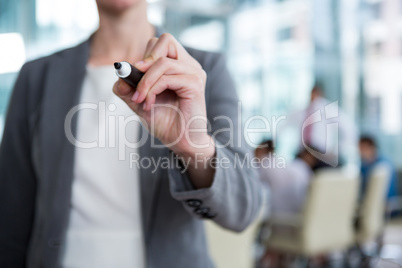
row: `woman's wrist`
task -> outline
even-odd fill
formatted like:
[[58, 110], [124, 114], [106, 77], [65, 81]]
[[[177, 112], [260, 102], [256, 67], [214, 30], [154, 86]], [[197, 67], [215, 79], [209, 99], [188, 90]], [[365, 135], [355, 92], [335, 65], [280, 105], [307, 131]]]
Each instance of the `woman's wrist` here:
[[186, 142], [186, 145], [181, 148], [171, 148], [173, 152], [177, 155], [182, 158], [188, 163], [190, 167], [197, 169], [201, 166], [204, 167], [216, 154], [215, 142], [212, 137], [207, 134], [202, 137], [198, 137], [197, 143], [190, 142]]

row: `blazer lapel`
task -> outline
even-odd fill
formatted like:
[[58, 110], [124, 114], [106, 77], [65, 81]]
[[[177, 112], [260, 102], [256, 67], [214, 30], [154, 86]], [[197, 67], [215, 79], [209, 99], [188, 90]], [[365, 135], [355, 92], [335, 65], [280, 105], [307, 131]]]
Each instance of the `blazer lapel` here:
[[[48, 201], [46, 211], [48, 211], [49, 223], [49, 229], [47, 230], [49, 246], [44, 247], [49, 251], [49, 258], [45, 258], [49, 263], [49, 267], [53, 267], [58, 257], [51, 248], [60, 246], [68, 221], [68, 217], [70, 208], [71, 190], [74, 160], [74, 145], [68, 141], [64, 130], [64, 125], [66, 116], [72, 107], [78, 103], [82, 84], [85, 74], [85, 70], [89, 55], [89, 39], [78, 46], [65, 51], [59, 54], [57, 58], [50, 62], [43, 94], [41, 124], [40, 128], [42, 133], [40, 142], [43, 154], [43, 180], [45, 192]], [[74, 136], [76, 132], [76, 116], [72, 121], [71, 128]]]

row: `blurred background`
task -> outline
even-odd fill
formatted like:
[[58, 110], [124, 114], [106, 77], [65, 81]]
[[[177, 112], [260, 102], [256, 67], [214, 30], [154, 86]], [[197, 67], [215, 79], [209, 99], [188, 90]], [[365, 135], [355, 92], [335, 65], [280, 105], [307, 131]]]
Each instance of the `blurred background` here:
[[[242, 102], [243, 118], [257, 114], [269, 118], [288, 114], [292, 111], [306, 107], [310, 100], [310, 91], [317, 81], [322, 85], [326, 99], [339, 102], [340, 107], [355, 123], [360, 133], [370, 134], [376, 138], [381, 152], [393, 162], [401, 176], [402, 162], [402, 0], [210, 0], [196, 1], [174, 0], [149, 0], [149, 18], [152, 23], [171, 33], [185, 45], [201, 49], [223, 52], [227, 58], [227, 64], [236, 82], [239, 96]], [[0, 0], [0, 140], [9, 98], [19, 70], [24, 62], [46, 55], [82, 42], [96, 29], [98, 22], [95, 0]], [[278, 149], [285, 156], [295, 155], [292, 133], [288, 133], [278, 143]], [[262, 134], [255, 137], [255, 144], [263, 138]], [[399, 193], [402, 193], [402, 184], [399, 178]]]
[[[361, 133], [368, 133], [376, 137], [382, 149], [398, 168], [402, 168], [402, 101], [402, 2], [397, 0], [205, 0], [200, 2], [173, 0], [149, 0], [149, 20], [171, 33], [184, 44], [201, 49], [225, 52], [228, 60], [228, 65], [235, 79], [244, 111], [244, 118], [252, 114], [260, 114], [266, 117], [285, 115], [292, 110], [305, 107], [308, 103], [310, 90], [316, 81], [320, 82], [329, 100], [338, 101], [343, 110], [356, 122]], [[4, 115], [12, 87], [19, 69], [24, 62], [79, 43], [88, 37], [97, 27], [98, 19], [94, 0], [0, 0], [0, 134], [3, 128]], [[278, 146], [285, 155], [293, 153], [291, 146], [292, 140], [291, 135]]]

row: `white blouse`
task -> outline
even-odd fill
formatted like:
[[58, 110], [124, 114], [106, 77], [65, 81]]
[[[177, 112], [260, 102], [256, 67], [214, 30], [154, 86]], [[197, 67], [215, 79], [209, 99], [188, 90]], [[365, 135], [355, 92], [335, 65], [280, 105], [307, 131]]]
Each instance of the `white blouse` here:
[[77, 113], [78, 117], [76, 140], [75, 159], [69, 224], [66, 236], [66, 243], [61, 262], [62, 267], [136, 267], [145, 267], [145, 251], [142, 232], [140, 204], [139, 171], [136, 165], [130, 166], [130, 155], [138, 153], [138, 148], [130, 148], [124, 145], [138, 141], [138, 134], [139, 122], [138, 117], [125, 103], [112, 92], [113, 83], [117, 80], [113, 66], [92, 67], [88, 65], [80, 100], [80, 109]]

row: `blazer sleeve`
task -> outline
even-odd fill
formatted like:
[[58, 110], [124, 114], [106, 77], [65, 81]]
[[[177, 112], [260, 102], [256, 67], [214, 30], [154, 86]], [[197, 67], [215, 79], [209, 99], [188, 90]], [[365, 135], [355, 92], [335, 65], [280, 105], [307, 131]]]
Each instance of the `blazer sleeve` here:
[[[208, 119], [211, 125], [211, 134], [216, 144], [216, 169], [212, 185], [208, 188], [198, 189], [193, 188], [187, 173], [174, 165], [169, 171], [170, 190], [173, 198], [181, 201], [188, 212], [199, 218], [212, 219], [218, 224], [225, 228], [235, 231], [242, 231], [256, 218], [262, 203], [262, 195], [256, 170], [251, 167], [251, 159], [254, 155], [248, 149], [242, 134], [241, 121], [239, 123], [238, 99], [233, 82], [227, 69], [224, 57], [219, 54], [211, 54], [215, 56], [203, 65], [207, 75], [206, 98]], [[172, 162], [175, 155], [171, 152]]]
[[28, 113], [28, 83], [26, 65], [24, 65], [20, 72], [15, 85], [9, 105], [3, 137], [0, 147], [0, 267], [25, 267], [25, 263], [30, 236], [33, 223], [36, 185], [36, 181], [33, 167], [31, 159], [31, 150], [29, 134]]

